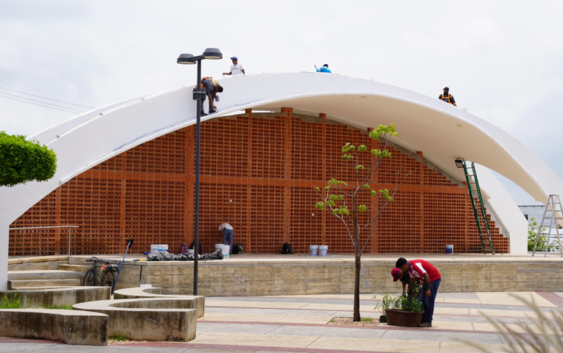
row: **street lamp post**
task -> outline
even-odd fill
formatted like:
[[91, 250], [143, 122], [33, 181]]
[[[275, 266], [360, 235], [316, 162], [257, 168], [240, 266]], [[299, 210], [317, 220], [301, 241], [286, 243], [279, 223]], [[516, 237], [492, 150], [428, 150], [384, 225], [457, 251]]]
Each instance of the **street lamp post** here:
[[207, 48], [202, 55], [194, 56], [191, 54], [182, 54], [178, 57], [177, 62], [179, 64], [185, 64], [192, 65], [197, 63], [197, 80], [195, 88], [193, 92], [193, 99], [197, 101], [196, 108], [196, 164], [195, 199], [195, 208], [194, 251], [194, 282], [193, 295], [198, 295], [198, 268], [199, 246], [199, 204], [200, 182], [200, 133], [201, 117], [202, 103], [205, 99], [206, 95], [206, 91], [201, 86], [201, 61], [204, 59], [212, 59], [210, 60], [222, 59], [222, 54], [218, 48]]

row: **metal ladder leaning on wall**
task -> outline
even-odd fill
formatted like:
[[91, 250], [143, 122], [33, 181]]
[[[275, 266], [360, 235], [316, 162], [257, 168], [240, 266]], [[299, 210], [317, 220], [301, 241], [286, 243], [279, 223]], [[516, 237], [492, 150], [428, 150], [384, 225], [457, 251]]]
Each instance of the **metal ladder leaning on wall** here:
[[[481, 207], [481, 212], [484, 220], [484, 224], [486, 232], [489, 245], [491, 250], [491, 255], [495, 255], [488, 221], [484, 204], [482, 198], [481, 192], [474, 163], [472, 161], [470, 167], [468, 162], [464, 160], [464, 171], [466, 179], [468, 189], [479, 233], [483, 251], [484, 254], [487, 254], [485, 244], [483, 237], [483, 230], [481, 226], [481, 222], [479, 218], [479, 212], [477, 208], [476, 201], [475, 199], [477, 198]], [[470, 178], [472, 177], [474, 181]], [[473, 193], [476, 192], [476, 195]]]
[[[561, 241], [558, 224], [557, 220], [563, 220], [563, 209], [559, 195], [550, 194], [548, 199], [540, 225], [538, 229], [538, 232], [532, 255], [533, 257], [537, 250], [544, 250], [544, 256], [546, 256], [551, 238], [552, 227], [555, 227], [559, 249], [560, 254], [563, 258], [563, 250], [561, 246]], [[547, 235], [547, 239], [544, 244], [544, 249], [537, 249], [538, 243], [542, 235]], [[543, 231], [546, 220], [546, 215], [549, 209], [551, 205], [551, 215], [547, 218], [549, 221], [549, 228], [547, 232]], [[561, 213], [561, 217], [557, 217], [557, 213]], [[559, 209], [556, 209], [558, 205]]]

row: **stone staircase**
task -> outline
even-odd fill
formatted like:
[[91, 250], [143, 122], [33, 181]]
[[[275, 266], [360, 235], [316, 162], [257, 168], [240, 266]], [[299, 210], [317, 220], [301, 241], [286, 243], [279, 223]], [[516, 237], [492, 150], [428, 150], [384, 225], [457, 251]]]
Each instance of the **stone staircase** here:
[[51, 270], [47, 271], [8, 271], [8, 290], [19, 290], [40, 289], [79, 286], [83, 286], [83, 280], [85, 272], [81, 271]]

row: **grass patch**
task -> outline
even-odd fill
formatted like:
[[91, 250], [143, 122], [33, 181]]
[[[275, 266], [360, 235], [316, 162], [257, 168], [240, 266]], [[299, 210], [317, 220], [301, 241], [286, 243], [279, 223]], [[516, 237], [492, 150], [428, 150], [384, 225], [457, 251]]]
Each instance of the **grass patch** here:
[[332, 318], [329, 322], [335, 323], [334, 322], [336, 321], [334, 320], [338, 318], [336, 317]]
[[362, 318], [359, 320], [369, 322], [373, 321], [373, 319], [371, 318]]
[[0, 309], [17, 309], [21, 308], [21, 303], [19, 298], [18, 297], [18, 293], [15, 293], [11, 301], [5, 293], [4, 298], [0, 301]]
[[107, 338], [109, 339], [109, 340], [121, 342], [126, 340], [126, 337], [123, 335], [113, 335]]
[[[0, 309], [19, 309], [23, 308], [18, 293], [15, 293], [11, 300], [8, 297], [6, 293], [3, 298], [0, 302]], [[73, 310], [72, 305], [45, 305], [41, 306], [36, 306], [30, 308], [32, 309], [50, 309], [69, 310]]]

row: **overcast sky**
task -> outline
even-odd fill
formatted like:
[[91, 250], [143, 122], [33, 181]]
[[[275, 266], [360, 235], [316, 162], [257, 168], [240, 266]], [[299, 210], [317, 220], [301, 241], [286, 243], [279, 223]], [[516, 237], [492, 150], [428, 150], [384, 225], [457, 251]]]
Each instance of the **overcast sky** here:
[[[534, 151], [563, 178], [563, 168], [561, 148], [563, 77], [563, 1], [374, 1], [291, 1], [236, 1], [100, 0], [94, 1], [0, 0], [0, 129], [9, 133], [30, 135], [72, 117], [74, 113], [50, 109], [13, 100], [23, 97], [80, 110], [87, 108], [49, 101], [7, 90], [14, 90], [90, 107], [97, 107], [139, 95], [161, 91], [195, 82], [195, 69], [175, 64], [179, 53], [199, 54], [207, 47], [219, 47], [227, 58], [236, 54], [248, 73], [310, 71], [326, 62], [335, 73], [371, 79], [404, 87], [436, 98], [446, 84], [460, 107], [508, 131]], [[204, 62], [204, 74], [218, 77], [229, 68], [230, 60]], [[508, 180], [499, 176], [519, 204], [532, 204], [534, 200]]]

